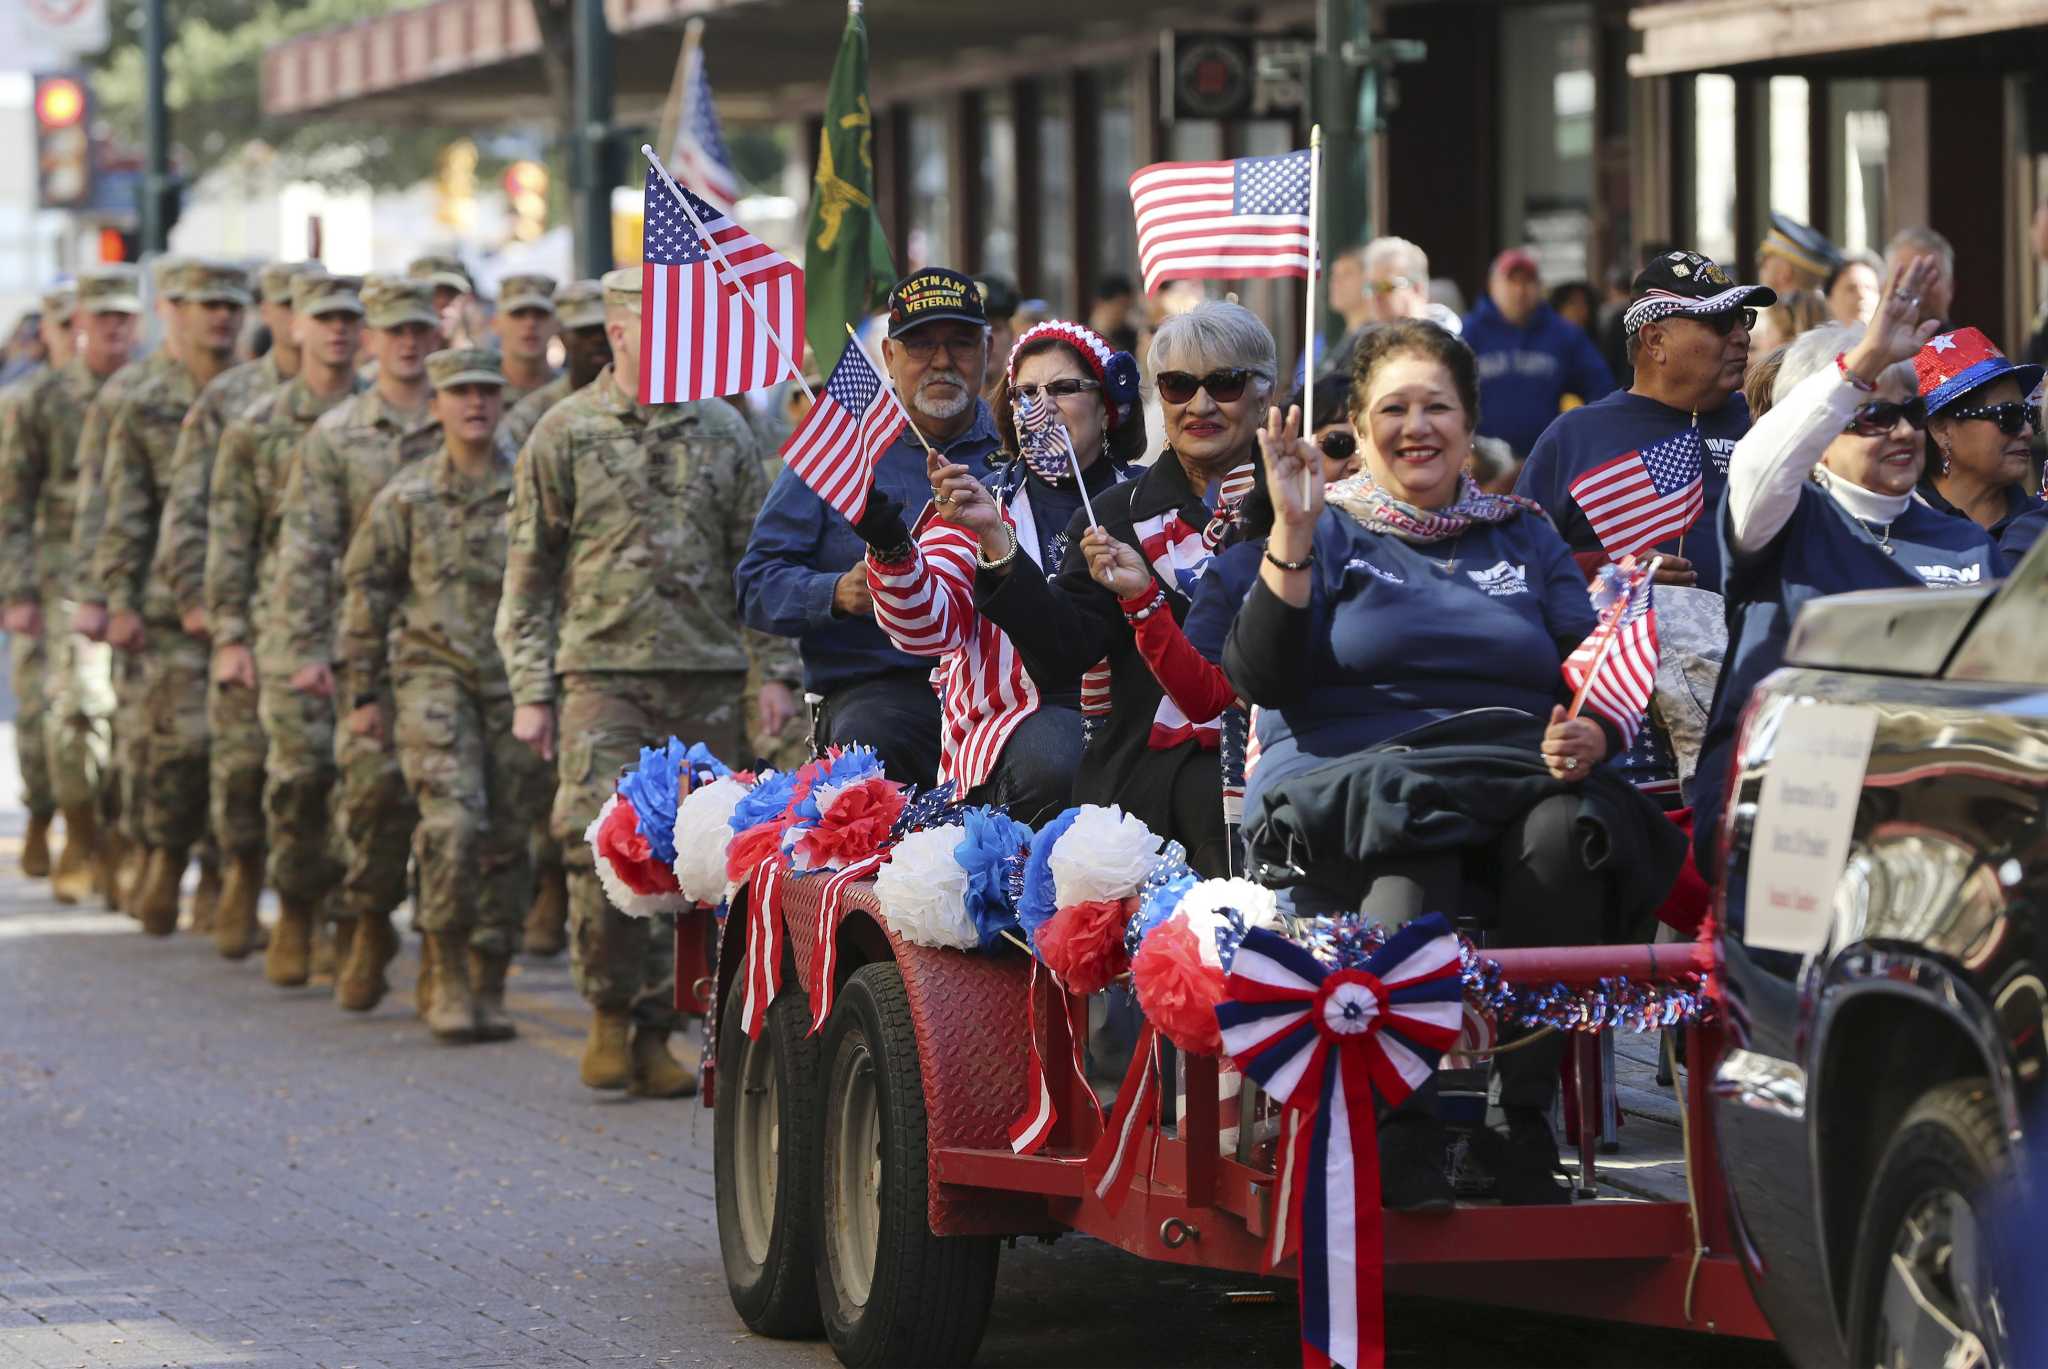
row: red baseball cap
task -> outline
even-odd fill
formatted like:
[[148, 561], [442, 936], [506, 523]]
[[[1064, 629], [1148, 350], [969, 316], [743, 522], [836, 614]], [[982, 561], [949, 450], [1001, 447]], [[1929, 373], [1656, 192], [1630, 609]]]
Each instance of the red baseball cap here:
[[1530, 252], [1522, 248], [1510, 248], [1499, 253], [1494, 260], [1490, 269], [1490, 274], [1525, 272], [1540, 279], [1541, 274], [1537, 261]]

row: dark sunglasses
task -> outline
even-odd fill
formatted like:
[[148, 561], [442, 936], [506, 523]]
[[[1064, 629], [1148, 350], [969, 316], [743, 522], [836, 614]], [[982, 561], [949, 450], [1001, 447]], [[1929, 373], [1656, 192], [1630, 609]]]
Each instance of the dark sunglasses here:
[[1927, 417], [1924, 400], [1916, 397], [1903, 402], [1877, 401], [1866, 402], [1855, 410], [1844, 430], [1868, 437], [1878, 437], [1888, 433], [1902, 417], [1914, 430], [1925, 430]]
[[1031, 383], [1019, 384], [1014, 387], [1013, 392], [1035, 402], [1041, 390], [1049, 397], [1056, 400], [1072, 396], [1099, 388], [1096, 382], [1090, 379], [1072, 378], [1060, 378], [1041, 385]]
[[1743, 307], [1702, 315], [1685, 315], [1705, 326], [1718, 335], [1724, 337], [1730, 334], [1738, 322], [1747, 331], [1753, 330], [1759, 313], [1753, 308]]
[[1318, 438], [1318, 446], [1325, 457], [1331, 460], [1340, 462], [1350, 460], [1357, 453], [1357, 440], [1352, 432], [1341, 430], [1334, 430]]
[[1255, 373], [1248, 369], [1235, 368], [1215, 371], [1199, 377], [1180, 371], [1161, 372], [1154, 379], [1159, 393], [1166, 402], [1183, 405], [1192, 400], [1197, 390], [1205, 390], [1217, 403], [1228, 403], [1241, 398]]
[[1991, 405], [1959, 407], [1950, 411], [1953, 417], [1964, 419], [1978, 419], [1994, 422], [2002, 433], [2008, 436], [2017, 436], [2033, 422], [2032, 407], [2023, 401], [2008, 401]]

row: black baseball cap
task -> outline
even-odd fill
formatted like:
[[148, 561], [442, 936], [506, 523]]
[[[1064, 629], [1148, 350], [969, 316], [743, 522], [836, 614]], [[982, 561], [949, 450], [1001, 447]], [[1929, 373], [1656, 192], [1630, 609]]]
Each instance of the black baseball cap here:
[[980, 288], [967, 276], [948, 268], [922, 269], [899, 281], [890, 292], [888, 300], [888, 337], [895, 338], [925, 323], [942, 320], [958, 320], [987, 327], [988, 319]]
[[1737, 283], [1714, 261], [1698, 252], [1676, 249], [1656, 256], [1633, 278], [1631, 301], [1624, 314], [1624, 331], [1631, 335], [1644, 324], [1675, 315], [1693, 317], [1710, 316], [1743, 306], [1767, 306], [1777, 303], [1777, 293], [1762, 285]]

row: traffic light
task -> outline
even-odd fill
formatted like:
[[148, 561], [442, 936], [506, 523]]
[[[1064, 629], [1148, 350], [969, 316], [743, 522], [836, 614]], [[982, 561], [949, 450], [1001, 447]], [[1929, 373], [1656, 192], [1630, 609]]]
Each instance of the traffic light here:
[[89, 205], [93, 182], [90, 136], [90, 95], [81, 75], [53, 72], [33, 77], [33, 110], [35, 126], [38, 205], [43, 208], [76, 209]]
[[503, 185], [512, 219], [511, 235], [516, 241], [531, 242], [543, 235], [547, 227], [549, 174], [542, 164], [528, 159], [510, 163], [503, 175]]

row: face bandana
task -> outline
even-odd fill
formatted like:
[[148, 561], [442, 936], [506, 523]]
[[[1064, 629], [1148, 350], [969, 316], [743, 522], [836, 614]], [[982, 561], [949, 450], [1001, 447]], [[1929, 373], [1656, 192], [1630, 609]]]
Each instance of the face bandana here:
[[1052, 403], [1041, 397], [1020, 396], [1016, 408], [1020, 454], [1028, 469], [1048, 485], [1060, 486], [1073, 475], [1075, 463], [1070, 460], [1071, 440]]

